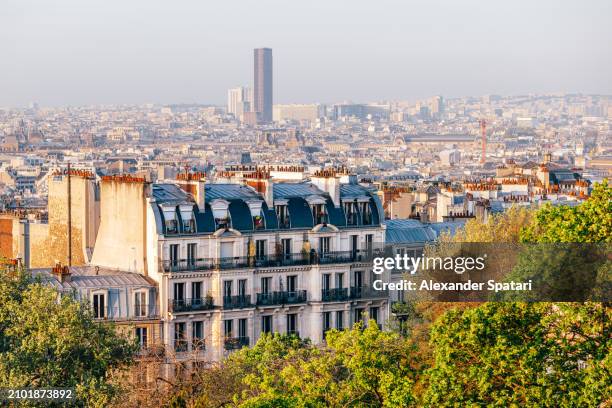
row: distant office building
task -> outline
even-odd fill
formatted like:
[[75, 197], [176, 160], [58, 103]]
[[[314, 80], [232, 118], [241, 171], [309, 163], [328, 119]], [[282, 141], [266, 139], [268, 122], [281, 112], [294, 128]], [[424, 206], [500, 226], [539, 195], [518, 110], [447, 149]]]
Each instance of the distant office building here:
[[273, 118], [272, 105], [273, 107], [273, 70], [272, 49], [268, 48], [259, 48], [254, 50], [254, 90], [253, 111], [258, 113], [262, 122], [267, 123], [271, 122]]
[[227, 113], [233, 115], [237, 118], [241, 118], [244, 112], [248, 112], [251, 110], [252, 94], [252, 90], [248, 87], [237, 87], [228, 90]]
[[445, 166], [452, 166], [457, 164], [460, 163], [461, 159], [461, 155], [460, 151], [456, 149], [451, 149], [453, 150], [444, 150], [439, 153], [440, 160], [442, 165]]
[[442, 96], [436, 96], [431, 99], [431, 105], [430, 109], [433, 116], [438, 117], [442, 116], [444, 113], [444, 101]]
[[275, 122], [280, 121], [285, 121], [289, 120], [296, 121], [309, 121], [313, 122], [324, 115], [324, 108], [318, 104], [293, 104], [289, 105], [274, 105], [273, 110], [273, 119]]

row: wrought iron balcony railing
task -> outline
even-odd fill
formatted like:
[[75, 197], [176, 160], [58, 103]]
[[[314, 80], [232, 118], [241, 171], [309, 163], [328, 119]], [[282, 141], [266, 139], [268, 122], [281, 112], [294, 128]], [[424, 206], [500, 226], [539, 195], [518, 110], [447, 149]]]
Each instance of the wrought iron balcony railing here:
[[333, 289], [323, 289], [321, 298], [323, 302], [330, 301], [344, 301], [349, 300], [348, 288], [335, 288]]
[[259, 293], [257, 295], [257, 306], [274, 305], [281, 305], [288, 304], [305, 303], [307, 300], [307, 294], [306, 290], [300, 290], [296, 291], [285, 291], [281, 292]]
[[250, 343], [249, 341], [249, 337], [225, 337], [224, 342], [224, 346], [225, 350], [236, 350], [244, 347], [248, 347]]
[[233, 296], [223, 296], [223, 309], [236, 309], [253, 307], [251, 300], [251, 295], [237, 295]]
[[350, 295], [351, 299], [374, 298], [388, 298], [389, 294], [388, 290], [377, 290], [370, 286], [361, 286], [357, 287], [350, 287]]
[[205, 298], [195, 298], [177, 299], [169, 300], [169, 305], [170, 311], [177, 313], [178, 312], [186, 312], [204, 310], [210, 310], [214, 308], [213, 299], [209, 297]]
[[364, 249], [366, 250], [337, 251], [321, 253], [314, 251], [299, 253], [241, 257], [211, 258], [199, 258], [168, 260], [163, 261], [161, 266], [164, 272], [197, 271], [200, 270], [221, 270], [251, 268], [259, 268], [327, 264], [361, 262], [370, 262], [380, 251], [373, 249]]
[[99, 320], [124, 321], [158, 319], [160, 315], [158, 307], [156, 304], [137, 304], [135, 305], [131, 305], [127, 308], [115, 307], [105, 307], [103, 311], [91, 305], [91, 307], [95, 318]]

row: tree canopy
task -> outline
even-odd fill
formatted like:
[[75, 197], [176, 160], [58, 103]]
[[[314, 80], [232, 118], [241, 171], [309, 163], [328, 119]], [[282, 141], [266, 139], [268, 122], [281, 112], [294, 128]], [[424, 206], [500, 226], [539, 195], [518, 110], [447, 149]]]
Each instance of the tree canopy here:
[[54, 288], [33, 279], [24, 271], [18, 269], [10, 270], [0, 271], [0, 387], [64, 387], [76, 389], [78, 399], [88, 406], [107, 406], [118, 389], [109, 380], [112, 371], [130, 362], [136, 349], [134, 342], [117, 334], [112, 326], [95, 321], [88, 306], [68, 296], [60, 296]]

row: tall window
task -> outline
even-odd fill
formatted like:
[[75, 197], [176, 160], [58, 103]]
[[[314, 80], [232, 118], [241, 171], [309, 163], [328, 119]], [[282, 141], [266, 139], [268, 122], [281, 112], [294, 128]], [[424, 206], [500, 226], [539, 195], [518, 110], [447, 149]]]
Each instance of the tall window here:
[[297, 334], [297, 314], [287, 314], [287, 334]]
[[148, 337], [147, 328], [145, 327], [136, 327], [135, 330], [135, 335], [137, 342], [137, 343], [140, 347], [141, 348], [146, 348], [148, 344]]
[[361, 207], [362, 223], [365, 225], [370, 225], [372, 222], [372, 214], [370, 204], [369, 202], [363, 202], [365, 203], [360, 203]]
[[178, 282], [174, 283], [174, 297], [175, 301], [183, 302], [185, 299], [185, 283], [183, 282]]
[[196, 266], [197, 252], [197, 243], [191, 243], [187, 244], [187, 258], [188, 266], [192, 268]]
[[330, 237], [320, 237], [319, 240], [319, 253], [322, 257], [330, 252], [330, 241], [331, 241]]
[[106, 297], [104, 293], [98, 293], [93, 295], [93, 304], [94, 318], [102, 319], [106, 317], [106, 304], [105, 297]]
[[287, 260], [290, 259], [292, 251], [291, 243], [292, 239], [286, 238], [288, 239], [282, 239], [281, 241], [282, 247], [282, 251], [283, 259]]
[[322, 321], [323, 327], [323, 339], [325, 339], [325, 335], [327, 331], [331, 329], [331, 312], [324, 312], [323, 315], [323, 323]]
[[369, 313], [369, 319], [376, 321], [378, 323], [379, 312], [379, 308], [377, 307], [371, 307]]
[[180, 352], [187, 351], [186, 332], [186, 322], [179, 322], [175, 324], [175, 330], [174, 334], [175, 346], [175, 351]]
[[272, 321], [272, 317], [273, 316], [270, 315], [266, 316], [262, 316], [262, 333], [272, 333], [273, 329]]
[[229, 319], [228, 320], [224, 320], [224, 336], [227, 338], [233, 337], [233, 320]]
[[231, 297], [232, 295], [232, 291], [233, 281], [229, 280], [225, 280], [227, 281], [224, 281], [223, 292], [224, 297]]
[[255, 241], [256, 245], [256, 259], [258, 260], [262, 260], [265, 258], [266, 254], [266, 240], [257, 240]]
[[205, 348], [204, 339], [204, 330], [203, 325], [204, 327], [203, 321], [192, 321], [192, 348], [195, 350], [202, 350]]
[[370, 256], [372, 255], [373, 247], [373, 234], [367, 234], [365, 237], [365, 243], [366, 247], [367, 255]]
[[238, 335], [240, 338], [244, 338], [248, 337], [247, 333], [248, 323], [246, 318], [240, 318], [238, 322]]
[[358, 251], [358, 240], [359, 236], [357, 235], [351, 235], [350, 238], [350, 249], [353, 259], [356, 258]]
[[327, 223], [327, 219], [325, 211], [325, 205], [323, 204], [312, 204], [311, 207], [313, 215], [314, 223], [315, 225]]
[[342, 311], [337, 311], [336, 314], [336, 329], [341, 330], [345, 329], [344, 328], [344, 312]]
[[247, 280], [245, 279], [242, 279], [238, 280], [238, 294], [241, 298], [245, 298], [247, 295]]
[[134, 316], [137, 317], [143, 317], [147, 316], [146, 293], [144, 292], [135, 292], [134, 295]]
[[197, 282], [192, 282], [192, 298], [197, 300], [202, 299], [202, 292], [203, 282], [201, 281], [195, 281]]
[[267, 294], [270, 293], [271, 287], [271, 277], [262, 277], [261, 280], [261, 293]]
[[331, 274], [327, 273], [326, 273], [322, 275], [322, 289], [325, 290], [329, 290], [331, 286]]
[[179, 245], [177, 244], [171, 244], [169, 247], [169, 253], [170, 263], [171, 267], [175, 268], [179, 266]]
[[279, 228], [284, 229], [289, 228], [289, 219], [287, 207], [286, 205], [276, 205], [275, 208], [278, 219], [279, 224]]
[[334, 276], [336, 276], [336, 288], [340, 289], [343, 288], [344, 278], [344, 273], [338, 273]]
[[296, 292], [297, 290], [297, 275], [289, 275], [291, 276], [287, 276], [287, 291], [292, 292]]
[[358, 308], [354, 309], [354, 323], [360, 322], [363, 321], [363, 317], [364, 309], [362, 308]]

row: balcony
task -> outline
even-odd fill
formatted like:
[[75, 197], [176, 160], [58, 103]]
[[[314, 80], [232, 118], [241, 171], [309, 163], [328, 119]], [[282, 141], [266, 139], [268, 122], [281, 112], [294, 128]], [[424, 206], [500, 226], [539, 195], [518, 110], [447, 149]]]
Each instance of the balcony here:
[[249, 338], [250, 337], [225, 337], [224, 342], [224, 346], [225, 350], [235, 350], [240, 349], [244, 347], [248, 347], [250, 343]]
[[213, 302], [212, 298], [188, 298], [183, 300], [175, 299], [169, 301], [169, 307], [170, 311], [175, 313], [184, 312], [198, 311], [205, 310], [210, 310], [214, 308]]
[[211, 258], [186, 259], [178, 260], [167, 260], [162, 262], [162, 267], [164, 272], [198, 271], [205, 270], [228, 270], [233, 269], [277, 267], [341, 263], [364, 262], [370, 262], [374, 256], [377, 256], [378, 250], [368, 250], [339, 251], [320, 253], [313, 251], [305, 253], [281, 254], [245, 257]]
[[253, 307], [251, 300], [251, 295], [238, 295], [234, 296], [223, 296], [223, 309], [239, 309]]
[[357, 287], [350, 287], [350, 299], [375, 298], [388, 298], [389, 294], [388, 290], [376, 290], [370, 286], [361, 286]]
[[296, 291], [273, 292], [267, 293], [257, 293], [257, 306], [280, 305], [290, 304], [305, 303], [307, 300], [307, 294], [306, 290], [300, 290]]
[[100, 314], [96, 308], [92, 306], [94, 317], [98, 320], [125, 321], [133, 321], [154, 319], [158, 319], [160, 316], [159, 310], [156, 304], [139, 304], [135, 305], [131, 305], [129, 308], [109, 307], [104, 308], [104, 315]]
[[349, 300], [348, 289], [346, 288], [336, 288], [332, 289], [322, 289], [322, 301], [326, 302], [341, 301], [345, 301]]

